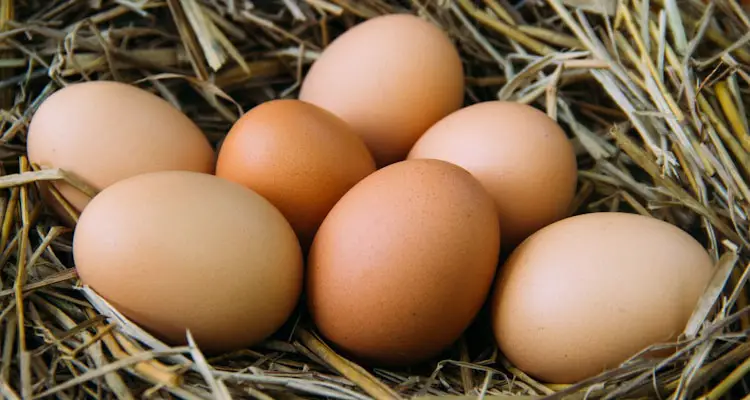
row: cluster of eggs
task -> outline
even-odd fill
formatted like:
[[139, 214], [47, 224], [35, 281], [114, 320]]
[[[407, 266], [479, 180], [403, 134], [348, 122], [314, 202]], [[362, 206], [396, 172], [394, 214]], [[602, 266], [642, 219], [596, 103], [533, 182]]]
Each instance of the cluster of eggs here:
[[217, 154], [195, 123], [166, 101], [134, 86], [104, 81], [75, 84], [55, 92], [37, 110], [28, 129], [28, 155], [34, 164], [68, 170], [101, 192], [90, 198], [61, 181], [42, 186], [42, 195], [62, 215], [77, 219], [71, 208], [81, 213], [74, 232], [73, 253], [79, 277], [126, 316], [169, 343], [184, 343], [187, 328], [205, 351], [220, 352], [255, 345], [279, 329], [294, 311], [304, 291], [310, 316], [322, 335], [346, 355], [373, 365], [409, 365], [438, 356], [466, 330], [489, 298], [494, 332], [500, 349], [522, 370], [547, 382], [573, 382], [614, 366], [649, 344], [674, 339], [684, 327], [711, 274], [712, 261], [707, 253], [688, 233], [657, 219], [622, 213], [597, 213], [568, 217], [577, 185], [576, 156], [562, 128], [544, 113], [528, 105], [493, 100], [463, 107], [464, 73], [460, 56], [448, 37], [432, 24], [410, 15], [388, 15], [359, 24], [330, 43], [306, 75], [298, 99], [273, 100], [254, 107], [233, 124]]

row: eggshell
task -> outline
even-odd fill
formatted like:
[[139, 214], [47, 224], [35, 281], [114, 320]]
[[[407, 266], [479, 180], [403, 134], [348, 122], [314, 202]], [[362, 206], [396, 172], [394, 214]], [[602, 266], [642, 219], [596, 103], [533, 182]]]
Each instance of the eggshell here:
[[550, 225], [531, 236], [518, 247], [500, 270], [492, 300], [492, 309], [494, 332], [501, 351], [520, 369], [542, 381], [553, 383], [573, 383], [617, 366], [650, 345], [672, 341], [683, 331], [690, 316], [712, 275], [713, 262], [701, 245], [689, 235], [675, 226], [654, 218], [624, 213], [592, 213], [568, 218]]
[[80, 279], [113, 304], [118, 310], [148, 331], [172, 344], [183, 344], [186, 340], [186, 328], [190, 330], [199, 345], [206, 351], [232, 350], [252, 345], [264, 339], [280, 327], [295, 307], [302, 289], [302, 254], [294, 232], [280, 212], [261, 196], [238, 184], [207, 174], [183, 171], [166, 171], [148, 173], [120, 181], [108, 187], [92, 200], [81, 215], [73, 240], [73, 254]]
[[530, 106], [511, 102], [489, 101], [472, 105], [455, 112], [438, 122], [424, 134], [410, 151], [409, 159], [422, 158], [432, 158], [451, 162], [468, 170], [483, 184], [493, 197], [497, 206], [503, 237], [504, 247], [510, 248], [535, 231], [566, 216], [575, 193], [577, 178], [577, 168], [574, 150], [561, 127], [544, 113]]
[[[61, 168], [76, 175], [97, 190], [101, 190], [120, 180], [146, 172], [169, 170], [182, 170], [212, 173], [215, 159], [213, 150], [204, 134], [189, 118], [165, 100], [137, 87], [113, 81], [93, 81], [70, 85], [55, 92], [42, 103], [31, 119], [28, 133], [27, 144], [29, 159], [43, 168]], [[67, 201], [79, 211], [83, 211], [90, 198], [66, 183], [58, 182], [56, 186]], [[46, 192], [44, 198], [52, 199]]]
[[347, 124], [333, 114], [314, 105], [297, 100], [274, 100], [255, 107], [238, 120], [229, 132], [219, 154], [216, 171], [217, 175], [247, 186], [271, 201], [288, 219], [303, 243], [310, 244], [316, 230], [335, 203], [355, 184], [375, 170], [375, 164], [366, 146]]
[[491, 288], [499, 252], [500, 234], [492, 200], [479, 183], [466, 170], [438, 160], [416, 160], [396, 163], [375, 172], [356, 185], [334, 206], [317, 233], [308, 259], [308, 306], [314, 321], [321, 333], [342, 352], [361, 361], [383, 365], [399, 365], [415, 363], [435, 356], [457, 339], [479, 311]]
[[373, 18], [355, 26], [334, 40], [314, 63], [303, 81], [299, 98], [327, 109], [345, 120], [362, 136], [379, 167], [404, 159], [414, 142], [433, 124], [462, 105], [464, 85], [462, 64], [457, 50], [442, 30], [428, 22], [410, 14], [392, 14]]

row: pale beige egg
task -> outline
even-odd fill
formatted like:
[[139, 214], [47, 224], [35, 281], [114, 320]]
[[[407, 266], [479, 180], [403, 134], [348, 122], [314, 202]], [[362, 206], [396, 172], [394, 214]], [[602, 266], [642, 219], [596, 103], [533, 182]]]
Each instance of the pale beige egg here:
[[[102, 190], [117, 181], [143, 173], [168, 170], [182, 170], [209, 173], [213, 173], [215, 158], [214, 151], [202, 131], [184, 114], [165, 100], [147, 91], [132, 85], [113, 81], [93, 81], [73, 84], [55, 92], [43, 102], [33, 115], [28, 131], [27, 146], [30, 161], [44, 168], [59, 168], [74, 174], [96, 190]], [[54, 182], [63, 196], [78, 212], [83, 210], [90, 199], [87, 195], [62, 182]], [[67, 216], [47, 192], [43, 191], [45, 197], [62, 217]]]
[[82, 214], [74, 235], [73, 252], [77, 271], [83, 283], [90, 286], [126, 316], [156, 336], [172, 344], [185, 344], [188, 328], [200, 346], [207, 351], [229, 351], [253, 345], [269, 336], [285, 322], [297, 304], [302, 288], [303, 270], [301, 250], [294, 231], [278, 210], [262, 196], [240, 185], [212, 175], [185, 171], [163, 171], [143, 174], [120, 181], [108, 187], [92, 200]]
[[493, 328], [501, 351], [520, 369], [542, 381], [552, 383], [573, 383], [615, 367], [651, 345], [673, 342], [683, 331], [713, 272], [713, 262], [706, 250], [691, 236], [675, 226], [654, 218], [624, 213], [593, 213], [568, 218], [543, 228], [519, 245], [500, 269], [492, 300]]
[[414, 143], [430, 126], [462, 105], [464, 96], [463, 66], [457, 50], [444, 31], [425, 20], [411, 14], [392, 14], [373, 18], [357, 25], [335, 39], [314, 63], [303, 81], [299, 98], [331, 111], [348, 123], [365, 141], [379, 167], [403, 160]]
[[530, 106], [518, 103], [497, 101], [487, 101], [466, 107], [447, 116], [430, 128], [418, 141], [409, 153], [409, 159], [432, 158], [447, 161], [463, 167], [474, 175], [492, 195], [497, 207], [505, 247], [510, 249], [536, 230], [567, 216], [577, 186], [577, 165], [573, 147], [561, 127], [543, 112]]

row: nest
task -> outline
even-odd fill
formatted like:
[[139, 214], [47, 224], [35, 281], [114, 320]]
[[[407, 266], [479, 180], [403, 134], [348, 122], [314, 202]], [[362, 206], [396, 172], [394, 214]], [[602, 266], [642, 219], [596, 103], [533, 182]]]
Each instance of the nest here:
[[[750, 194], [750, 134], [746, 106], [750, 101], [750, 17], [736, 0], [683, 0], [525, 0], [512, 5], [504, 0], [364, 0], [286, 0], [266, 1], [228, 0], [1, 0], [0, 5], [1, 190], [0, 195], [0, 392], [7, 398], [222, 398], [279, 398], [388, 399], [429, 396], [478, 396], [569, 399], [590, 398], [737, 399], [748, 395], [750, 360], [748, 301], [748, 217]], [[619, 367], [575, 385], [545, 385], [517, 370], [498, 352], [491, 340], [461, 339], [442, 360], [403, 370], [364, 369], [329, 349], [303, 317], [295, 317], [294, 326], [251, 349], [207, 359], [196, 346], [167, 347], [122, 318], [99, 297], [79, 286], [70, 254], [70, 233], [38, 199], [39, 181], [62, 180], [86, 188], [64, 170], [39, 170], [25, 159], [25, 134], [31, 114], [50, 93], [71, 82], [106, 79], [127, 82], [162, 95], [198, 123], [216, 145], [242, 112], [269, 98], [294, 97], [305, 70], [333, 38], [361, 20], [396, 11], [415, 13], [444, 28], [459, 48], [466, 67], [467, 103], [497, 98], [531, 104], [555, 118], [570, 134], [578, 152], [580, 182], [573, 212], [619, 210], [653, 216], [689, 230], [717, 260], [716, 274], [687, 327], [678, 352], [666, 359], [633, 358]]]

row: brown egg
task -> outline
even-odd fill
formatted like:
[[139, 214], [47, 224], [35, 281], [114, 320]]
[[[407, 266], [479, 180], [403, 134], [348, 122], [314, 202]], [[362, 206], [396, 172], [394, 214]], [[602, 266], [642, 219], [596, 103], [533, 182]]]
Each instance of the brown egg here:
[[74, 237], [73, 252], [80, 279], [114, 305], [118, 310], [148, 331], [172, 344], [183, 344], [186, 340], [186, 329], [190, 329], [197, 343], [206, 351], [234, 350], [255, 344], [270, 335], [284, 323], [295, 307], [301, 292], [303, 275], [301, 250], [293, 230], [280, 212], [261, 196], [238, 184], [207, 174], [182, 171], [150, 172], [120, 181], [108, 187], [92, 200], [81, 215]]
[[542, 381], [553, 383], [573, 383], [615, 367], [648, 346], [673, 341], [683, 331], [712, 274], [713, 261], [699, 243], [679, 228], [657, 219], [627, 213], [592, 213], [568, 218], [550, 225], [531, 236], [515, 249], [508, 261], [501, 267], [492, 300], [494, 332], [501, 351], [520, 369]]
[[304, 244], [310, 243], [318, 227], [335, 203], [355, 184], [375, 170], [375, 164], [365, 145], [346, 123], [331, 113], [311, 104], [296, 100], [275, 100], [257, 106], [248, 112], [234, 124], [222, 146], [217, 163], [217, 175], [247, 186], [271, 201], [287, 218]]
[[353, 27], [332, 42], [313, 65], [305, 77], [299, 97], [332, 112], [345, 120], [362, 136], [379, 167], [404, 159], [414, 142], [433, 124], [462, 105], [464, 85], [462, 64], [457, 50], [441, 29], [413, 15], [403, 14], [393, 14], [374, 18]]
[[[142, 89], [127, 84], [111, 81], [94, 81], [70, 85], [57, 91], [44, 101], [32, 117], [28, 133], [28, 153], [30, 161], [44, 168], [60, 168], [73, 173], [97, 190], [101, 190], [120, 180], [146, 172], [169, 170], [182, 170], [212, 173], [215, 159], [213, 150], [204, 134], [190, 119], [165, 100]], [[87, 195], [64, 183], [54, 183], [63, 196], [78, 211], [82, 211], [90, 199]], [[51, 200], [49, 193], [43, 193], [46, 199]]]
[[577, 178], [577, 168], [574, 150], [560, 126], [542, 112], [530, 106], [518, 103], [495, 101], [488, 101], [463, 108], [438, 122], [423, 135], [410, 152], [409, 158], [433, 158], [451, 162], [468, 170], [481, 182], [494, 198], [498, 210], [504, 246], [510, 248], [535, 231], [566, 216], [575, 193]]
[[492, 200], [479, 183], [466, 171], [451, 164], [436, 160], [416, 160], [397, 163], [377, 171], [352, 188], [333, 208], [315, 237], [308, 262], [308, 305], [314, 321], [321, 333], [345, 354], [370, 363], [385, 365], [411, 364], [435, 356], [457, 339], [479, 311], [490, 290], [499, 254], [500, 234]]

